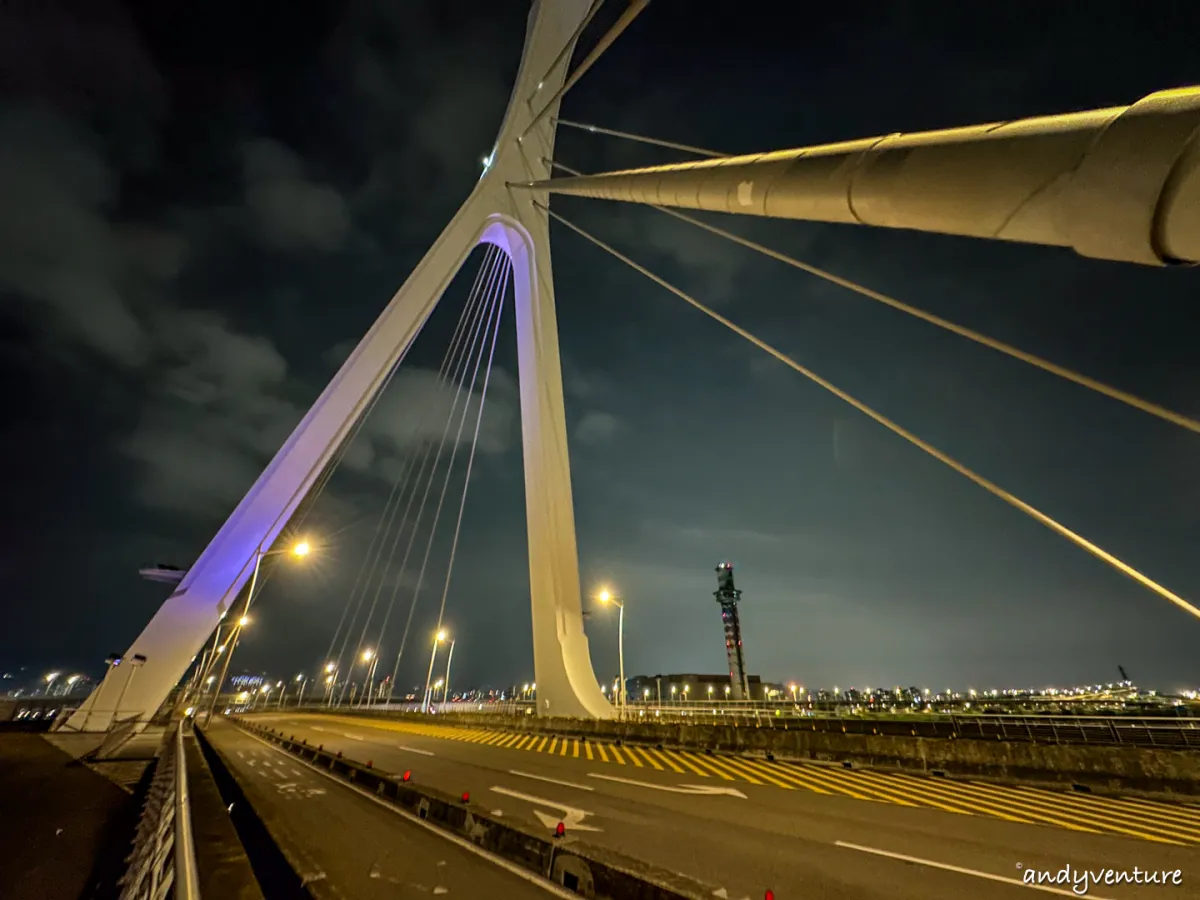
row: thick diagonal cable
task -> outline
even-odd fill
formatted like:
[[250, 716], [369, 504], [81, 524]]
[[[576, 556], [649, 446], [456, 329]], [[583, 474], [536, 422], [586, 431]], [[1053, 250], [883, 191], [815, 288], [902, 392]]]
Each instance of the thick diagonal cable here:
[[630, 0], [629, 4], [620, 17], [567, 78], [563, 85], [542, 107], [522, 133], [521, 138], [529, 134], [572, 87], [576, 85], [583, 76], [601, 57], [616, 40], [633, 22], [651, 0]]
[[[347, 629], [347, 636], [358, 616], [358, 611], [373, 574], [389, 530], [414, 469], [415, 451], [409, 457], [394, 481], [361, 565], [324, 659], [328, 664], [344, 624]], [[442, 384], [457, 355], [465, 324], [474, 313], [485, 271], [493, 259], [490, 255], [485, 255], [460, 316], [438, 371], [438, 383]], [[419, 434], [429, 411], [425, 408], [414, 426], [414, 434]], [[357, 596], [359, 601], [348, 625], [346, 616]], [[336, 665], [339, 669], [345, 649], [345, 640]], [[382, 390], [376, 394], [375, 401], [382, 395]]]
[[[398, 586], [403, 578], [412, 544], [423, 515], [425, 504], [440, 462], [440, 458], [452, 421], [465, 378], [465, 372], [470, 366], [470, 358], [474, 356], [476, 340], [481, 333], [482, 324], [491, 304], [490, 299], [497, 276], [502, 269], [502, 255], [497, 251], [488, 255], [486, 285], [480, 293], [481, 300], [470, 340], [469, 348], [463, 357], [463, 365], [460, 370], [464, 376], [459, 382], [434, 463], [416, 519], [410, 532], [409, 543], [394, 585]], [[397, 530], [381, 577], [375, 591], [368, 614], [364, 620], [358, 646], [362, 647], [377, 605], [398, 544], [407, 524], [407, 515], [416, 492], [414, 487], [401, 527]], [[382, 644], [382, 632], [374, 650], [377, 654]], [[385, 626], [391, 610], [390, 601], [385, 614]], [[416, 481], [419, 487], [420, 475]], [[489, 250], [495, 249], [489, 245]]]
[[[540, 90], [542, 84], [559, 66], [573, 49], [583, 33], [603, 4], [604, 0], [593, 0], [587, 12], [573, 33], [564, 44], [557, 55], [539, 80], [538, 89]], [[527, 97], [527, 103], [532, 104], [537, 92]]]
[[1039, 522], [1118, 571], [1200, 619], [1200, 609], [1170, 590], [1041, 511], [1000, 487], [870, 407], [700, 302], [573, 223], [539, 203], [534, 203], [554, 219], [724, 326], [850, 405], [902, 438], [1007, 503]]
[[[960, 336], [1141, 411], [1199, 434], [1200, 421], [1169, 409], [983, 334], [840, 276], [799, 260], [761, 244], [673, 209], [652, 204], [651, 208], [771, 258]], [[547, 161], [551, 165], [573, 176], [582, 176], [580, 172], [558, 162]]]
[[[482, 289], [495, 265], [495, 256], [489, 254], [484, 261], [459, 323], [465, 323], [465, 328], [456, 329], [455, 340], [443, 362], [434, 396], [439, 398], [447, 388], [448, 380], [458, 380], [467, 355], [467, 335], [478, 329], [476, 321], [481, 318], [484, 309]], [[424, 439], [419, 467], [410, 464], [405, 485], [397, 501], [407, 494], [408, 498], [399, 527], [395, 530], [384, 568], [385, 574], [389, 568], [399, 541], [406, 527], [414, 498], [419, 490], [433, 442]], [[358, 613], [387, 539], [386, 533], [378, 546], [375, 563], [372, 567], [372, 574], [363, 590], [359, 604], [346, 630], [336, 663], [339, 672], [345, 661], [351, 632], [358, 620]], [[418, 435], [430, 411], [427, 405], [421, 412], [416, 428]], [[407, 481], [415, 470], [416, 474], [411, 494], [407, 490]], [[349, 678], [344, 683], [337, 703], [341, 703], [349, 683]]]
[[504, 278], [497, 304], [497, 311], [493, 328], [486, 370], [480, 394], [479, 407], [476, 417], [472, 439], [456, 521], [438, 615], [436, 629], [440, 631], [443, 625], [445, 609], [449, 592], [471, 476], [477, 447], [498, 337], [506, 296], [510, 267], [506, 267]]
[[[359, 590], [366, 575], [368, 585], [374, 573], [373, 555], [376, 564], [402, 497], [406, 491], [413, 472], [416, 452], [406, 459], [402, 468], [392, 483], [388, 497], [347, 600], [343, 606], [342, 614], [324, 659], [324, 665], [331, 661], [334, 648], [345, 624], [348, 630], [357, 618], [357, 608], [350, 624], [346, 625], [346, 616], [358, 595], [361, 606]], [[472, 313], [486, 266], [490, 260], [486, 256], [479, 269], [439, 368], [438, 378], [441, 383], [457, 350], [464, 325]], [[427, 412], [426, 408], [414, 426], [414, 433], [419, 434]]]
[[[413, 594], [397, 654], [389, 689], [389, 702], [395, 683], [403, 652], [406, 647], [415, 611], [424, 579], [437, 528], [452, 472], [469, 406], [469, 400], [473, 392], [487, 339], [480, 347], [480, 355], [476, 360], [470, 386], [467, 393], [468, 400], [464, 405], [451, 457], [438, 501], [436, 511], [416, 584], [413, 590]], [[507, 284], [508, 267], [506, 263], [498, 267], [500, 274], [497, 291], [493, 291], [489, 304], [489, 327], [495, 315], [496, 308]], [[400, 580], [397, 580], [393, 595], [393, 603], [400, 586]]]

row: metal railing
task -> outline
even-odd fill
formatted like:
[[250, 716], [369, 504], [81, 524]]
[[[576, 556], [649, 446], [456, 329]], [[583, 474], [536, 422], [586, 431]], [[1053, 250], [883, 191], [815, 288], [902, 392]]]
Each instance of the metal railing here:
[[[621, 716], [629, 726], [712, 726], [904, 737], [982, 740], [1032, 743], [1081, 744], [1200, 751], [1200, 718], [1153, 716], [1089, 716], [1036, 714], [1024, 715], [914, 713], [847, 715], [809, 712], [800, 708], [766, 708], [732, 704], [679, 706], [630, 704]], [[534, 709], [526, 703], [450, 703], [443, 712], [461, 722], [470, 718], [504, 720], [513, 725], [532, 717]], [[303, 711], [386, 717], [420, 715], [418, 704], [400, 703], [359, 708], [304, 705]]]
[[179, 900], [199, 900], [200, 894], [192, 831], [184, 743], [184, 727], [188, 720], [184, 719], [167, 735], [159, 755], [133, 843], [133, 850], [127, 859], [128, 867], [120, 882], [122, 889], [119, 900], [163, 900], [169, 896]]
[[779, 730], [802, 730], [863, 735], [899, 736], [1037, 743], [1110, 745], [1190, 750], [1200, 750], [1200, 719], [1167, 717], [1018, 715], [888, 714], [842, 716], [825, 714], [785, 714], [782, 710], [701, 708], [682, 709], [648, 706], [631, 706], [625, 710], [625, 719], [631, 723], [749, 727]]

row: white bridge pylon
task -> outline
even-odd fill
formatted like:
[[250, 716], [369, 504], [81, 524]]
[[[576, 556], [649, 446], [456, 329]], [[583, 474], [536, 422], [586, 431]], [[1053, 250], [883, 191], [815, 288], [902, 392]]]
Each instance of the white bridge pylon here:
[[466, 258], [481, 243], [493, 244], [507, 254], [512, 264], [517, 338], [535, 671], [539, 715], [610, 718], [614, 711], [597, 683], [584, 630], [547, 216], [533, 204], [542, 192], [510, 191], [505, 184], [548, 180], [554, 145], [556, 108], [529, 127], [564, 82], [571, 52], [562, 52], [588, 14], [590, 0], [536, 0], [529, 16], [523, 58], [499, 137], [475, 189], [226, 522], [129, 649], [126, 658], [139, 654], [147, 660], [140, 669], [118, 664], [65, 725], [66, 729], [105, 730], [114, 719], [147, 721], [166, 699], [251, 576], [257, 552], [270, 548], [424, 324]]

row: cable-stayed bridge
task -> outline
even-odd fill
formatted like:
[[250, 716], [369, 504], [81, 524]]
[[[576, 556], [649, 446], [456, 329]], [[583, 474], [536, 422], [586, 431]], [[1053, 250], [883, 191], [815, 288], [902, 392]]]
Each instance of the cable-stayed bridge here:
[[[438, 372], [446, 413], [398, 474], [321, 665], [326, 705], [343, 706], [355, 677], [363, 694], [390, 699], [403, 659], [432, 652], [421, 701], [427, 707], [441, 651], [448, 672], [456, 636], [444, 631], [458, 545], [499, 334], [510, 320], [516, 328], [536, 697], [538, 718], [604, 722], [618, 715], [595, 671], [584, 628], [550, 246], [551, 221], [561, 236], [585, 241], [725, 328], [1022, 514], [1190, 617], [1200, 612], [1188, 598], [1045, 509], [985, 476], [807, 366], [570, 219], [553, 205], [556, 194], [640, 204], [838, 286], [1187, 431], [1200, 432], [1197, 419], [738, 235], [681, 210], [925, 231], [989, 240], [1016, 241], [1130, 265], [1173, 266], [1200, 262], [1200, 87], [1166, 90], [1111, 109], [737, 156], [560, 118], [561, 99], [649, 5], [632, 1], [604, 36], [571, 68], [575, 44], [601, 5], [577, 0], [535, 4], [517, 80], [500, 133], [472, 193], [239, 505], [187, 572], [152, 571], [175, 590], [86, 703], [62, 724], [65, 731], [135, 730], [154, 717], [180, 682], [213, 713], [258, 593], [275, 559], [321, 552], [319, 536], [308, 541], [303, 522], [462, 266], [479, 256], [478, 268]], [[779, 769], [774, 759], [706, 764], [703, 755], [654, 747], [624, 751], [584, 740], [486, 728], [451, 736], [428, 724], [359, 724], [333, 718], [282, 724], [301, 739], [362, 757], [356, 745], [389, 745], [369, 759], [446, 756], [446, 778], [494, 764], [446, 747], [459, 736], [481, 746], [554, 757], [553, 775], [510, 768], [505, 773], [597, 796], [601, 786], [619, 786], [601, 805], [610, 820], [647, 794], [749, 800], [742, 787], [696, 788], [695, 779], [835, 797], [994, 819], [1011, 825], [1064, 827], [1085, 834], [1111, 834], [1174, 847], [1198, 842], [1192, 816], [1170, 824], [1162, 806], [1129, 808], [983, 788], [927, 790], [919, 804], [908, 782]], [[587, 175], [554, 156], [560, 126], [664, 146], [693, 158], [676, 164]], [[846, 852], [939, 868], [910, 847], [877, 848], [864, 837], [840, 841]], [[480, 783], [475, 787], [536, 809], [552, 807], [536, 784], [523, 789]], [[414, 611], [423, 596], [437, 601], [437, 635], [413, 633]], [[557, 815], [584, 833], [596, 809], [559, 803]], [[450, 535], [450, 563], [444, 573], [429, 566], [438, 528]], [[697, 836], [708, 813], [691, 799], [678, 812]], [[958, 874], [1015, 887], [1012, 876], [989, 875], [992, 859]], [[245, 737], [216, 729], [241, 755], [266, 753]], [[738, 845], [758, 873], [770, 873], [770, 859]], [[384, 578], [397, 568], [411, 579], [399, 593]], [[572, 769], [599, 758], [622, 773]], [[954, 895], [955, 887], [930, 886], [925, 896]], [[716, 870], [699, 864], [703, 879], [719, 884]], [[672, 813], [661, 813], [656, 827], [669, 829]], [[1167, 853], [1158, 861], [1165, 872], [1176, 858]]]

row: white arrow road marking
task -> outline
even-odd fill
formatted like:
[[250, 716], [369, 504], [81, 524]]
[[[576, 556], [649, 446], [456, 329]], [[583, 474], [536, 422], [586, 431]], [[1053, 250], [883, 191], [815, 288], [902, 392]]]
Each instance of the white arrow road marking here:
[[402, 745], [396, 745], [397, 749], [407, 752], [425, 756], [434, 757], [435, 753], [425, 750]]
[[583, 820], [593, 813], [562, 804], [558, 802], [524, 794], [501, 787], [493, 786], [491, 791], [535, 804], [561, 810], [563, 814], [561, 818], [544, 813], [539, 810], [533, 811], [546, 828], [554, 828], [561, 820], [565, 827], [572, 830], [597, 832], [603, 829], [582, 824]]
[[[834, 845], [840, 847], [874, 855], [975, 877], [986, 880], [1020, 886], [1048, 893], [1065, 896], [1081, 896], [1075, 891], [1027, 883], [1021, 880], [902, 854], [841, 841], [835, 841]], [[1086, 895], [1094, 900], [1108, 900], [1089, 893]]]
[[509, 770], [509, 774], [541, 781], [585, 791], [594, 791], [593, 787], [547, 777], [516, 770]]
[[725, 795], [748, 799], [745, 794], [734, 788], [702, 785], [665, 785], [645, 782], [614, 776], [596, 773], [588, 773], [589, 777], [662, 791], [693, 795]]

